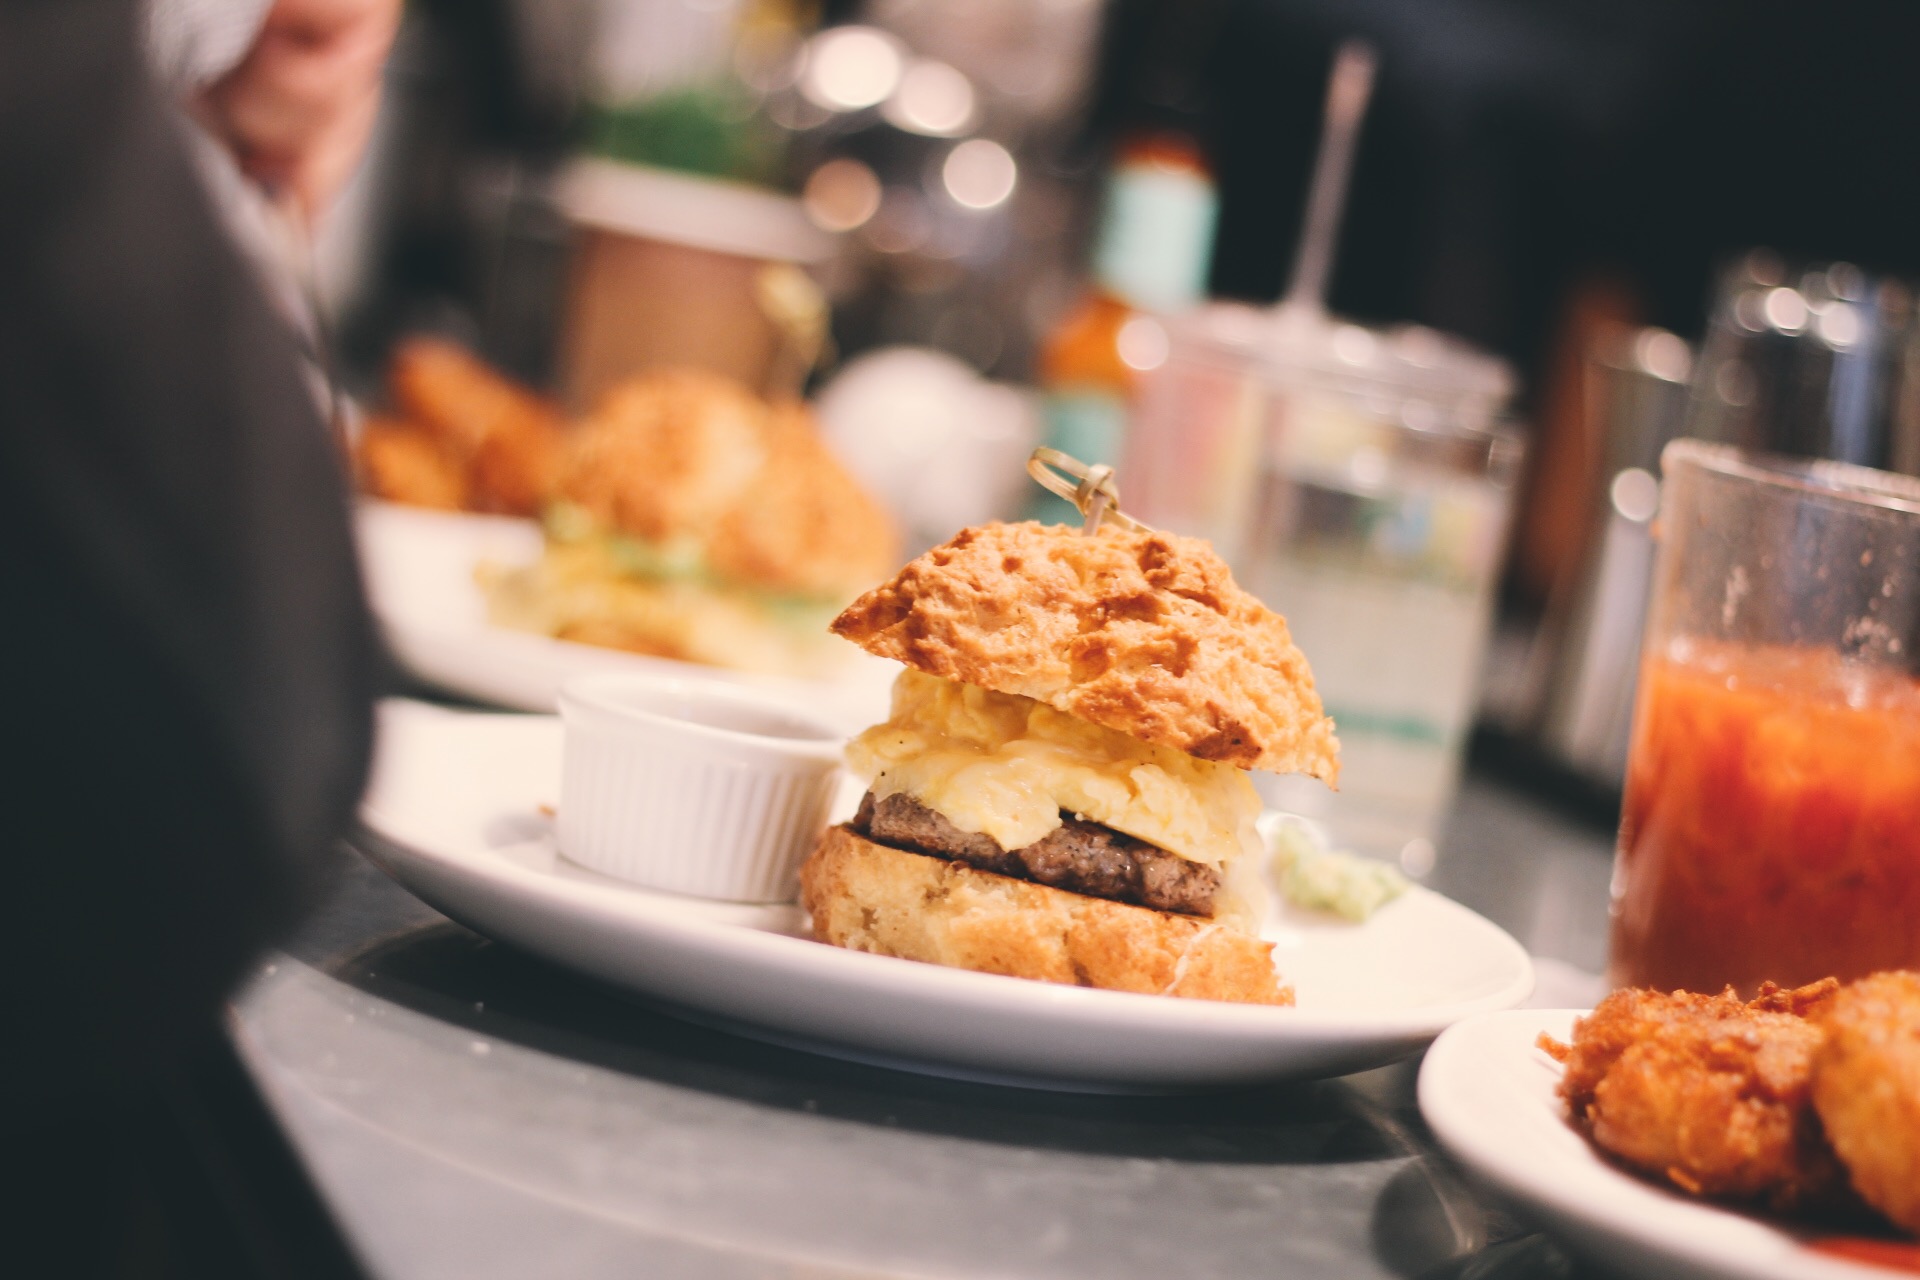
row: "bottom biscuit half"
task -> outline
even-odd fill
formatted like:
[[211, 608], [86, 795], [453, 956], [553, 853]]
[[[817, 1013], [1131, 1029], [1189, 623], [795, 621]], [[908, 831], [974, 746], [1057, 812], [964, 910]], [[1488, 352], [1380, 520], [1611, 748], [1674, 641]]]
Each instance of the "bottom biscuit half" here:
[[802, 900], [820, 940], [838, 946], [952, 967], [1073, 985], [1199, 999], [1291, 1006], [1294, 992], [1274, 971], [1272, 944], [1220, 923], [1067, 892], [872, 842], [845, 826], [829, 828], [801, 870]]

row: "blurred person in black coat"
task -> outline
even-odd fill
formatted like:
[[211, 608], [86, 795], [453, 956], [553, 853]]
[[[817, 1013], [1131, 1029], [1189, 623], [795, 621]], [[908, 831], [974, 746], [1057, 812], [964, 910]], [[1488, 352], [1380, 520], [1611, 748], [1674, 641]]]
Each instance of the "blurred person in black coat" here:
[[[322, 858], [348, 822], [368, 765], [376, 650], [351, 547], [343, 472], [299, 368], [296, 344], [215, 219], [167, 104], [144, 63], [137, 0], [11, 0], [0, 7], [0, 681], [0, 711], [13, 746], [0, 783], [9, 857], [0, 899], [0, 1158], [9, 1188], [0, 1205], [0, 1269], [23, 1275], [350, 1275], [351, 1264], [223, 1036], [219, 1011], [253, 955], [296, 919], [317, 889]], [[204, 118], [243, 161], [315, 209], [342, 178], [371, 118], [367, 53], [390, 37], [397, 0], [297, 0], [273, 6], [248, 53], [204, 103]], [[320, 62], [341, 15], [383, 9], [387, 28], [354, 27], [357, 79]]]

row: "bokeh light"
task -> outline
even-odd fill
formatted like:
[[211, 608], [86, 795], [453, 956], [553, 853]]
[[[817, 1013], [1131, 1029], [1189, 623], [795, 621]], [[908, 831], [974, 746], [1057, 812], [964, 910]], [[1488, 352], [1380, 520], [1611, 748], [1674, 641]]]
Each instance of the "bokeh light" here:
[[1137, 371], [1145, 372], [1158, 368], [1166, 362], [1170, 352], [1170, 339], [1165, 327], [1151, 315], [1136, 315], [1123, 324], [1116, 338], [1117, 353], [1124, 364]]
[[1861, 328], [1858, 310], [1852, 304], [1837, 302], [1830, 305], [1818, 318], [1817, 329], [1820, 335], [1826, 342], [1835, 347], [1850, 347], [1859, 339]]
[[894, 39], [875, 29], [862, 26], [839, 26], [822, 32], [810, 41], [800, 89], [807, 99], [830, 110], [849, 111], [873, 106], [888, 98], [899, 84], [902, 72], [902, 57]]
[[957, 145], [948, 156], [942, 170], [943, 183], [952, 199], [963, 207], [978, 210], [991, 209], [1003, 203], [1011, 196], [1017, 182], [1017, 166], [1011, 154], [1002, 145], [987, 139], [971, 139]]
[[1797, 332], [1805, 326], [1809, 313], [1806, 301], [1798, 291], [1790, 287], [1779, 287], [1768, 291], [1763, 306], [1764, 315], [1772, 326], [1784, 333]]
[[936, 137], [953, 136], [966, 132], [975, 119], [976, 99], [971, 82], [963, 73], [945, 63], [922, 58], [908, 66], [900, 79], [898, 87], [882, 107], [882, 114], [888, 122], [906, 131]]
[[880, 207], [883, 187], [873, 170], [859, 160], [843, 157], [827, 161], [814, 171], [807, 181], [801, 198], [808, 217], [818, 226], [826, 230], [839, 232], [852, 230], [866, 224]]

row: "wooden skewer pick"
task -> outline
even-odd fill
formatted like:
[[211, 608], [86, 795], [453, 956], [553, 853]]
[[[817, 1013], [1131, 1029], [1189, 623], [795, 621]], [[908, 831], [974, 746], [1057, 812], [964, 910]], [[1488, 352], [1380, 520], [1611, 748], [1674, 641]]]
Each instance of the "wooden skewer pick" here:
[[1105, 464], [1087, 464], [1059, 450], [1040, 446], [1034, 450], [1028, 462], [1028, 471], [1033, 479], [1051, 492], [1073, 503], [1085, 518], [1082, 534], [1095, 534], [1105, 521], [1131, 531], [1144, 531], [1149, 527], [1127, 515], [1119, 509], [1119, 494], [1112, 467]]

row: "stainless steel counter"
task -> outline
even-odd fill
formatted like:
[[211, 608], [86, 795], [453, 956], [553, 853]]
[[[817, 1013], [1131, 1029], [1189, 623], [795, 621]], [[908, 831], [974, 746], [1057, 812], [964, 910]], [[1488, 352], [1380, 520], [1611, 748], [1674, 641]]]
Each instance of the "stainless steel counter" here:
[[[235, 1009], [235, 1037], [370, 1271], [380, 1277], [1088, 1276], [1507, 1277], [1578, 1274], [1555, 1246], [1469, 1188], [1432, 1146], [1413, 1104], [1414, 1062], [1327, 1082], [1197, 1096], [1120, 1098], [1031, 1091], [928, 1078], [764, 1045], [636, 1002], [469, 933], [423, 905], [354, 853], [342, 851], [338, 890], [301, 936], [263, 966]], [[1610, 840], [1480, 777], [1468, 780], [1429, 883], [1503, 924], [1545, 963], [1540, 1004], [1590, 998], [1589, 974], [1602, 964]]]

